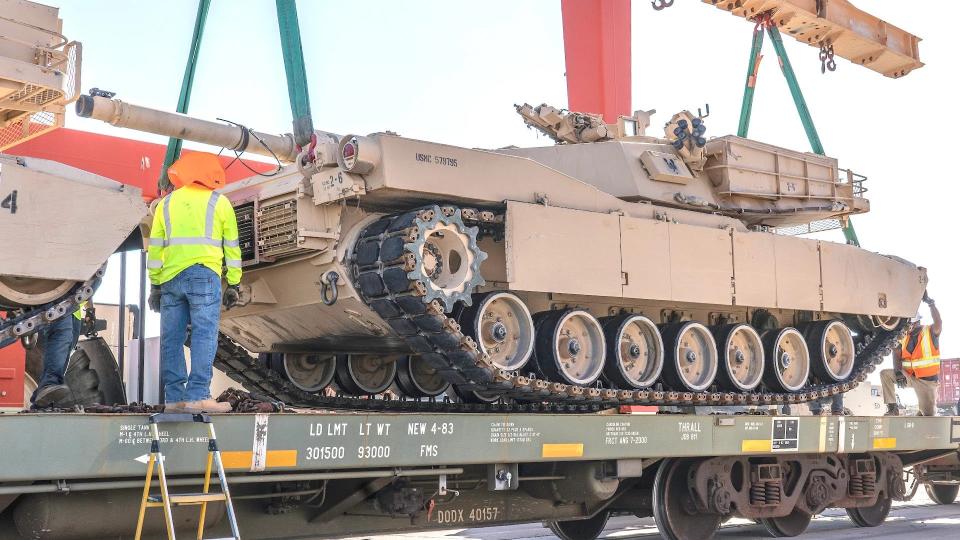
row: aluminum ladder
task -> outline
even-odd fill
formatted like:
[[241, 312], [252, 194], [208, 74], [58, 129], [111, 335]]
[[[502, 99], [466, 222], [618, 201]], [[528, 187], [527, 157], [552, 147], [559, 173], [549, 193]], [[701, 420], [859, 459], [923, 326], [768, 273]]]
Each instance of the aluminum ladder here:
[[[171, 413], [158, 413], [150, 416], [149, 421], [152, 439], [144, 487], [140, 506], [135, 539], [140, 540], [146, 511], [146, 508], [163, 507], [168, 540], [176, 540], [172, 512], [174, 506], [200, 505], [200, 516], [198, 522], [197, 539], [202, 540], [208, 502], [224, 501], [232, 533], [231, 540], [240, 540], [240, 535], [223, 465], [216, 439], [215, 429], [209, 414]], [[203, 487], [203, 491], [198, 493], [169, 494], [164, 459], [160, 449], [159, 424], [202, 423], [208, 427], [209, 441]], [[212, 469], [215, 463], [222, 492], [214, 493], [209, 492]], [[155, 466], [160, 485], [160, 495], [151, 495], [150, 491]]]

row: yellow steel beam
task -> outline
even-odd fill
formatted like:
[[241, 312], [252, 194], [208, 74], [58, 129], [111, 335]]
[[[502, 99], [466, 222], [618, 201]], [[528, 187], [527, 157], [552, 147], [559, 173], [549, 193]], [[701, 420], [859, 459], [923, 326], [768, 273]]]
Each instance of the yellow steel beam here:
[[832, 45], [836, 55], [892, 78], [899, 78], [924, 65], [919, 58], [919, 46], [920, 38], [857, 8], [846, 0], [702, 0], [707, 3], [741, 17], [752, 19], [763, 13], [771, 13], [774, 21], [783, 34], [818, 48], [822, 45]]

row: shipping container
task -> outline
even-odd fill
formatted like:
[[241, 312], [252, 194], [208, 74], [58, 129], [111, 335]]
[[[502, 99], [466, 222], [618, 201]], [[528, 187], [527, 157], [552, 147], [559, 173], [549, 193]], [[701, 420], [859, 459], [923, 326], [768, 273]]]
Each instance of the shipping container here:
[[951, 359], [942, 359], [937, 402], [939, 406], [952, 406], [960, 402], [960, 358], [953, 358]]

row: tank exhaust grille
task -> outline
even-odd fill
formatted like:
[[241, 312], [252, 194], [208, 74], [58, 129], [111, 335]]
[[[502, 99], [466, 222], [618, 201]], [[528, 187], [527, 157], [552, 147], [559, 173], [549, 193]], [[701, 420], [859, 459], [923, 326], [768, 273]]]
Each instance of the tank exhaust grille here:
[[297, 206], [295, 200], [287, 200], [261, 206], [257, 212], [257, 242], [259, 258], [263, 261], [268, 261], [277, 257], [289, 255], [303, 250], [298, 244], [297, 225]]
[[238, 205], [235, 209], [238, 227], [238, 234], [241, 251], [241, 258], [243, 262], [256, 261], [256, 244], [254, 218], [254, 202]]

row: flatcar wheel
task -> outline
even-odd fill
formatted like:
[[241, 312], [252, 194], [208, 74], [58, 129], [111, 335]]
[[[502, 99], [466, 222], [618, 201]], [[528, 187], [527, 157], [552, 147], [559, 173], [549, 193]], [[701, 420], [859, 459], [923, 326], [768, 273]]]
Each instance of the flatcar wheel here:
[[270, 358], [280, 360], [281, 366], [280, 370], [293, 385], [306, 392], [318, 392], [330, 384], [333, 379], [336, 368], [336, 359], [335, 355], [315, 354], [300, 354], [287, 353], [278, 355], [272, 354]]
[[541, 313], [537, 317], [535, 353], [536, 362], [542, 374], [551, 380], [585, 386], [592, 384], [599, 377], [604, 365], [606, 347], [602, 328], [596, 318], [586, 311], [577, 309], [568, 309]]
[[749, 325], [740, 323], [721, 326], [712, 328], [720, 354], [720, 363], [717, 379], [720, 386], [725, 390], [737, 392], [753, 390], [759, 385], [762, 379], [764, 367], [764, 357], [763, 346], [759, 335], [756, 330]]
[[806, 328], [807, 344], [810, 352], [813, 372], [825, 381], [838, 382], [846, 380], [854, 368], [856, 353], [852, 332], [845, 324], [837, 320], [814, 322]]
[[661, 463], [654, 479], [653, 492], [653, 512], [655, 521], [662, 536], [668, 540], [705, 540], [711, 538], [721, 523], [722, 515], [697, 511], [689, 490], [688, 473], [693, 460], [670, 458]]
[[812, 519], [813, 515], [798, 508], [795, 508], [789, 515], [781, 517], [760, 519], [760, 523], [763, 525], [772, 537], [793, 537], [798, 536], [804, 532], [808, 527]]
[[810, 370], [810, 353], [803, 335], [796, 328], [788, 327], [783, 329], [767, 331], [763, 336], [767, 366], [764, 372], [764, 382], [768, 387], [780, 392], [799, 392], [807, 383]]
[[663, 343], [657, 326], [649, 319], [640, 315], [627, 314], [600, 319], [607, 346], [606, 360], [603, 371], [603, 378], [616, 387], [625, 389], [650, 387], [659, 377], [663, 368]]
[[604, 529], [609, 518], [609, 512], [602, 511], [592, 517], [584, 519], [576, 520], [553, 521], [546, 523], [549, 530], [561, 540], [594, 540], [598, 538]]
[[939, 505], [945, 505], [952, 504], [955, 502], [960, 491], [960, 485], [940, 484], [925, 484], [925, 490], [932, 501]]
[[846, 512], [855, 525], [859, 527], [875, 527], [880, 525], [884, 522], [888, 515], [892, 504], [892, 499], [888, 497], [880, 497], [874, 506], [864, 507], [847, 508]]
[[388, 389], [394, 379], [397, 369], [397, 357], [393, 357], [367, 354], [337, 355], [335, 375], [335, 380], [342, 391], [348, 394], [357, 396], [378, 394]]
[[485, 352], [496, 367], [509, 371], [520, 370], [529, 360], [534, 346], [534, 324], [528, 309], [521, 299], [512, 293], [499, 291], [474, 296], [472, 305], [464, 309], [458, 318], [464, 333], [474, 338], [481, 352]]
[[411, 397], [435, 397], [444, 393], [451, 386], [440, 374], [421, 357], [405, 355], [396, 361], [396, 380], [397, 386], [404, 395]]
[[664, 380], [675, 389], [684, 391], [699, 392], [708, 389], [715, 379], [718, 369], [718, 355], [716, 343], [710, 331], [702, 324], [692, 321], [665, 325], [660, 329], [665, 349]]

